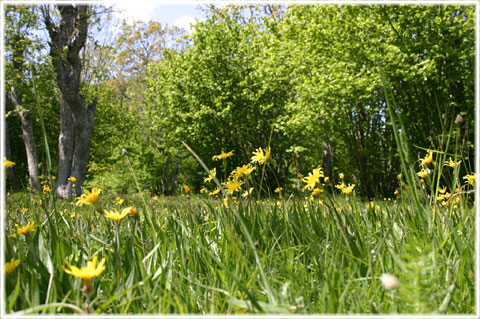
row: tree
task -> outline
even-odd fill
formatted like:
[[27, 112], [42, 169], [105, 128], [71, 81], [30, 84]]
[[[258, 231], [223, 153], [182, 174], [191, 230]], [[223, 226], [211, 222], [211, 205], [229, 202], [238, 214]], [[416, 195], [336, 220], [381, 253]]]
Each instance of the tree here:
[[90, 141], [94, 126], [94, 114], [96, 107], [96, 99], [87, 106], [84, 97], [80, 92], [82, 65], [80, 54], [87, 38], [89, 24], [94, 13], [91, 6], [55, 5], [60, 15], [60, 20], [55, 22], [53, 8], [46, 6], [42, 7], [44, 22], [50, 36], [50, 54], [56, 75], [56, 82], [61, 94], [60, 101], [60, 114], [59, 157], [57, 185], [56, 194], [62, 198], [69, 198], [72, 193], [72, 183], [68, 180], [68, 176], [73, 176], [77, 179], [75, 191], [77, 196], [82, 193], [82, 186], [85, 179], [90, 148]]

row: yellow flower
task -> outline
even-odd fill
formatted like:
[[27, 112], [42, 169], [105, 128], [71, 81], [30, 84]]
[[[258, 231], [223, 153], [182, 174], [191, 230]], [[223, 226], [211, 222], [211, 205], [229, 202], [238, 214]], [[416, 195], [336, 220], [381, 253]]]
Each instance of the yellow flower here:
[[339, 178], [343, 180], [344, 178], [344, 173], [340, 173], [339, 176]]
[[251, 157], [252, 164], [253, 163], [258, 162], [258, 164], [262, 165], [266, 163], [266, 161], [270, 159], [271, 150], [269, 145], [265, 150], [265, 151], [261, 148], [259, 148], [251, 154], [255, 155]]
[[77, 179], [75, 177], [71, 176], [66, 180], [72, 181], [70, 182], [75, 183], [76, 183]]
[[223, 203], [226, 208], [229, 208], [229, 204], [228, 197], [226, 197], [223, 199]]
[[424, 169], [421, 170], [421, 171], [416, 174], [421, 178], [424, 179], [428, 176], [428, 172]]
[[130, 207], [125, 208], [122, 210], [122, 214], [126, 213], [125, 212], [129, 213], [135, 218], [139, 217], [138, 216], [138, 213], [136, 209], [134, 207], [130, 206]]
[[20, 259], [16, 259], [16, 261], [13, 257], [9, 262], [5, 264], [4, 269], [6, 275], [9, 275], [13, 273], [20, 263], [21, 261]]
[[105, 217], [115, 220], [117, 222], [118, 222], [131, 212], [129, 208], [122, 210], [122, 214], [117, 211], [105, 211]]
[[328, 176], [324, 178], [324, 182], [327, 183], [328, 183], [330, 179]]
[[342, 184], [336, 185], [335, 186], [336, 188], [342, 190], [347, 186], [343, 183], [345, 182], [340, 183]]
[[441, 194], [445, 194], [445, 193], [447, 189], [446, 185], [445, 187], [441, 188], [438, 188], [438, 190]]
[[93, 277], [97, 277], [107, 268], [104, 266], [105, 262], [105, 257], [97, 264], [98, 257], [94, 256], [92, 260], [87, 262], [87, 266], [80, 269], [78, 267], [74, 266], [67, 262], [67, 266], [71, 269], [67, 269], [64, 267], [62, 267], [65, 272], [74, 276], [74, 277], [83, 279], [84, 283], [84, 287], [83, 288], [84, 292], [90, 292], [91, 288], [90, 282]]
[[282, 192], [283, 188], [282, 187], [278, 187], [273, 191], [276, 193], [280, 194]]
[[204, 178], [204, 182], [206, 183], [212, 181], [215, 176], [216, 178], [216, 168], [212, 168], [214, 169], [210, 170], [210, 173], [208, 177]]
[[38, 225], [34, 222], [30, 222], [25, 225], [26, 226], [18, 227], [17, 228], [16, 233], [11, 234], [9, 237], [22, 236], [22, 235], [24, 236], [29, 233], [33, 231], [34, 231], [35, 227], [36, 227], [40, 226]]
[[154, 196], [153, 199], [154, 201], [158, 201], [158, 196]]
[[183, 187], [185, 191], [187, 194], [188, 195], [189, 195], [191, 190], [189, 186], [187, 185], [183, 185]]
[[315, 196], [324, 192], [324, 190], [319, 188], [315, 188], [312, 192], [312, 195]]
[[420, 166], [424, 167], [425, 166], [431, 163], [432, 163], [433, 159], [433, 151], [429, 151], [427, 155], [425, 156], [426, 157], [420, 160], [421, 161]]
[[351, 184], [350, 186], [350, 183], [348, 187], [344, 187], [342, 190], [343, 193], [347, 195], [350, 195], [348, 194], [352, 193], [353, 190], [355, 186], [355, 184]]
[[206, 193], [207, 191], [207, 189], [203, 187], [203, 188], [200, 189], [200, 193]]
[[474, 173], [467, 175], [462, 178], [466, 180], [466, 184], [467, 183], [471, 185], [474, 185], [476, 178], [476, 174]]
[[28, 212], [28, 208], [22, 208], [20, 211], [23, 213], [27, 213]]
[[4, 159], [4, 165], [5, 169], [7, 169], [15, 165], [16, 165], [15, 162], [8, 160], [5, 156]]
[[403, 175], [401, 174], [403, 173], [399, 173], [397, 176], [397, 179], [400, 180], [401, 180]]
[[458, 162], [453, 161], [451, 157], [450, 157], [448, 162], [447, 162], [443, 165], [448, 166], [449, 166], [453, 168], [454, 168], [459, 165], [461, 164], [461, 160], [457, 161]]
[[394, 195], [399, 195], [400, 193], [398, 189], [396, 189], [394, 193]]
[[48, 193], [52, 190], [51, 189], [48, 185], [44, 185], [43, 187], [43, 191], [44, 193]]
[[221, 154], [217, 155], [214, 155], [212, 158], [212, 160], [221, 160], [219, 159], [223, 160], [234, 155], [233, 154], [234, 151], [233, 150], [231, 151], [230, 152], [226, 153], [222, 151]]
[[222, 183], [226, 188], [228, 193], [232, 194], [235, 192], [240, 190], [243, 183], [244, 182], [241, 182], [236, 179], [231, 179], [227, 181], [223, 183]]
[[231, 176], [233, 176], [235, 178], [240, 178], [243, 176], [244, 176], [248, 177], [254, 169], [254, 167], [250, 164], [246, 164], [246, 165], [239, 167], [232, 171]]
[[219, 194], [221, 190], [219, 189], [221, 188], [218, 188], [208, 194], [211, 195], [209, 196], [218, 195]]
[[242, 194], [242, 197], [246, 198], [247, 197], [250, 195], [251, 195], [251, 194], [254, 189], [255, 188], [251, 187]]
[[91, 205], [97, 201], [99, 195], [102, 191], [103, 190], [99, 187], [94, 187], [91, 192], [87, 190], [79, 197], [77, 198], [76, 205], [78, 206], [87, 205]]
[[119, 204], [117, 205], [122, 205], [124, 202], [124, 200], [119, 197], [116, 197], [114, 201], [114, 203]]
[[308, 176], [303, 178], [302, 181], [306, 183], [307, 185], [303, 188], [306, 189], [312, 190], [314, 189], [317, 182], [319, 182], [320, 178], [320, 177], [324, 177], [324, 174], [321, 167], [318, 167], [314, 169], [313, 170], [311, 174], [310, 172]]

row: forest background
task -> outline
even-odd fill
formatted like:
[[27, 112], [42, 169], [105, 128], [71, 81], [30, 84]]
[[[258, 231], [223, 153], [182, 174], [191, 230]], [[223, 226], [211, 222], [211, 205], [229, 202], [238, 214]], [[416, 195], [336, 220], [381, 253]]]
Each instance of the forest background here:
[[[154, 21], [117, 24], [111, 17], [111, 9], [96, 5], [91, 12], [85, 46], [79, 51], [82, 67], [80, 90], [86, 105], [97, 103], [93, 113], [94, 123], [84, 187], [100, 186], [114, 193], [125, 194], [136, 192], [134, 177], [122, 155], [127, 155], [140, 184], [151, 194], [171, 195], [180, 193], [182, 184], [189, 185], [195, 193], [202, 188], [206, 173], [180, 142], [185, 140], [210, 168], [214, 166], [212, 155], [234, 150], [234, 156], [226, 163], [228, 171], [249, 161], [253, 150], [270, 145], [274, 171], [263, 180], [267, 194], [280, 185], [293, 192], [300, 189], [299, 177], [320, 164], [335, 184], [339, 173], [347, 174], [357, 186], [357, 195], [368, 198], [392, 197], [397, 186], [400, 163], [380, 73], [385, 72], [394, 101], [395, 112], [403, 124], [401, 135], [409, 144], [409, 163], [424, 156], [426, 149], [442, 149], [453, 154], [455, 145], [445, 148], [446, 134], [452, 134], [462, 147], [457, 153], [465, 161], [462, 170], [474, 171], [474, 103], [475, 7], [471, 5], [295, 5], [232, 6], [218, 7], [205, 5], [203, 9], [206, 19], [196, 22], [191, 32]], [[7, 189], [40, 188], [42, 184], [55, 184], [58, 173], [61, 96], [47, 41], [38, 31], [47, 28], [41, 6], [6, 6], [5, 35], [5, 155], [17, 165], [8, 169]], [[33, 141], [38, 159], [33, 171], [28, 166], [26, 146]], [[22, 103], [16, 103], [9, 93], [13, 86]], [[32, 181], [32, 174], [37, 174], [37, 182]], [[52, 12], [52, 21], [60, 16]], [[30, 124], [32, 134], [25, 134]]]

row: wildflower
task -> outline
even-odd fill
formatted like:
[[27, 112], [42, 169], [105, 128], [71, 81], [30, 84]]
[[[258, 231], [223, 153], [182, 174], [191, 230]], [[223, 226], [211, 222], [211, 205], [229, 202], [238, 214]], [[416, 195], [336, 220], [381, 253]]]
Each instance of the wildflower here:
[[467, 175], [462, 178], [466, 180], [466, 184], [467, 183], [471, 185], [474, 185], [476, 178], [476, 174], [474, 173]]
[[448, 162], [443, 165], [448, 166], [449, 166], [453, 168], [454, 168], [459, 165], [461, 164], [461, 160], [457, 161], [458, 162], [453, 161], [451, 157], [450, 157]]
[[216, 176], [216, 168], [212, 168], [214, 169], [210, 170], [210, 173], [208, 177], [204, 178], [204, 182], [206, 183], [212, 181]]
[[438, 192], [442, 194], [446, 194], [445, 193], [447, 189], [446, 185], [445, 187], [441, 188], [438, 188]]
[[218, 188], [208, 194], [211, 195], [209, 196], [218, 195], [219, 194], [221, 190], [219, 189], [221, 188]]
[[282, 187], [278, 187], [273, 191], [276, 193], [280, 194], [282, 192], [283, 188]]
[[6, 275], [9, 275], [13, 273], [20, 263], [21, 261], [20, 259], [16, 259], [16, 261], [13, 257], [9, 262], [5, 264], [4, 269]]
[[94, 255], [92, 261], [88, 261], [87, 266], [80, 269], [78, 267], [74, 266], [67, 262], [67, 264], [70, 269], [66, 269], [65, 267], [62, 267], [65, 272], [74, 276], [74, 277], [83, 279], [84, 283], [84, 286], [82, 290], [86, 293], [91, 290], [91, 279], [94, 277], [98, 277], [106, 268], [104, 265], [105, 261], [105, 257], [97, 264], [98, 257]]
[[200, 193], [206, 193], [207, 191], [208, 190], [204, 187], [203, 186], [200, 190]]
[[271, 150], [269, 145], [265, 150], [265, 153], [264, 150], [261, 148], [259, 148], [254, 152], [253, 153], [254, 156], [251, 157], [251, 161], [254, 163], [257, 162], [261, 165], [265, 164], [266, 161], [270, 159], [270, 156]]
[[355, 184], [351, 184], [350, 186], [350, 183], [348, 187], [344, 187], [342, 190], [343, 193], [347, 195], [351, 194], [355, 186]]
[[324, 192], [324, 190], [319, 188], [315, 188], [312, 192], [312, 195], [315, 196]]
[[102, 191], [102, 189], [98, 187], [94, 187], [91, 191], [85, 190], [85, 191], [81, 196], [77, 198], [76, 205], [78, 206], [87, 205], [91, 205], [97, 201], [99, 195]]
[[342, 181], [344, 178], [344, 173], [340, 173], [339, 176], [339, 177]]
[[233, 152], [234, 152], [233, 150], [231, 151], [227, 153], [226, 153], [222, 151], [221, 154], [217, 155], [214, 155], [212, 158], [212, 160], [224, 160], [229, 157], [233, 156]]
[[66, 179], [72, 182], [72, 183], [76, 183], [77, 179], [75, 177], [71, 176], [68, 178]]
[[424, 179], [428, 176], [428, 172], [424, 169], [422, 168], [420, 172], [417, 173], [417, 174], [420, 178]]
[[398, 189], [396, 189], [394, 193], [394, 195], [399, 195], [400, 193]]
[[15, 165], [16, 165], [16, 163], [7, 159], [8, 158], [4, 157], [4, 165], [5, 169], [7, 169]]
[[125, 209], [121, 211], [123, 212], [121, 213], [120, 213], [117, 211], [105, 211], [105, 217], [115, 220], [117, 222], [118, 222], [131, 212], [130, 211], [129, 209]]
[[138, 213], [136, 209], [134, 207], [130, 206], [130, 207], [125, 208], [122, 210], [122, 214], [124, 214], [126, 212], [131, 214], [135, 219], [138, 218]]
[[425, 166], [431, 163], [432, 163], [433, 159], [433, 151], [429, 151], [427, 155], [425, 156], [426, 157], [420, 160], [421, 161], [420, 166], [424, 167]]
[[340, 190], [343, 190], [346, 186], [343, 181], [341, 184], [337, 185], [335, 185], [336, 188]]
[[124, 202], [124, 200], [119, 197], [116, 197], [114, 201], [114, 203], [119, 204], [117, 205], [122, 205]]
[[388, 290], [395, 289], [399, 289], [401, 286], [401, 284], [397, 277], [396, 277], [393, 275], [386, 273], [385, 273], [380, 276], [380, 278], [381, 282], [384, 288]]
[[243, 176], [244, 176], [248, 177], [254, 169], [254, 167], [250, 164], [249, 164], [239, 167], [232, 171], [231, 175], [235, 178], [240, 178]]
[[311, 174], [310, 172], [308, 176], [303, 178], [302, 181], [306, 183], [307, 184], [304, 188], [304, 189], [309, 188], [307, 189], [312, 190], [314, 189], [317, 182], [319, 182], [320, 177], [324, 177], [324, 174], [321, 167], [318, 167], [314, 169], [313, 170]]
[[245, 198], [251, 195], [251, 194], [254, 189], [255, 188], [251, 187], [243, 193], [242, 196], [243, 197]]
[[9, 237], [16, 237], [17, 235], [20, 236], [24, 236], [29, 233], [33, 231], [34, 231], [35, 227], [36, 227], [40, 226], [38, 225], [34, 222], [30, 222], [25, 225], [26, 226], [18, 227], [17, 228], [16, 233], [11, 234]]
[[399, 173], [397, 176], [397, 179], [400, 180], [401, 180], [403, 175], [401, 174], [403, 173]]
[[236, 179], [231, 179], [227, 181], [222, 184], [226, 187], [228, 193], [232, 194], [235, 192], [240, 190], [243, 183], [244, 182], [240, 182]]
[[158, 201], [158, 196], [154, 196], [153, 199], [154, 201]]
[[28, 208], [23, 208], [19, 211], [21, 211], [21, 213], [27, 213], [28, 212]]
[[228, 197], [226, 197], [223, 199], [223, 203], [226, 208], [229, 208], [229, 204]]
[[52, 190], [51, 189], [48, 185], [44, 185], [43, 187], [43, 191], [44, 193], [48, 193]]
[[324, 182], [327, 183], [328, 183], [330, 179], [328, 176], [324, 178]]
[[183, 185], [183, 187], [185, 191], [187, 194], [188, 195], [189, 195], [191, 190], [189, 186], [187, 185]]

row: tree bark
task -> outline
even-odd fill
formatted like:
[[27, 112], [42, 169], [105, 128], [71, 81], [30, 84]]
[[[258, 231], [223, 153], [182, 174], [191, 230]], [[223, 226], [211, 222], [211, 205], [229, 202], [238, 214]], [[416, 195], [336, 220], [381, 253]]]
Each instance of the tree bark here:
[[26, 151], [28, 169], [29, 175], [29, 179], [30, 189], [33, 191], [39, 191], [38, 174], [38, 155], [37, 151], [34, 137], [32, 116], [31, 115], [30, 110], [23, 108], [23, 103], [20, 97], [16, 93], [14, 86], [12, 86], [9, 92], [9, 97], [18, 113], [19, 117], [21, 121], [21, 126], [24, 143]]
[[[94, 125], [93, 117], [96, 107], [96, 100], [86, 108], [84, 97], [80, 93], [80, 77], [82, 70], [82, 64], [79, 53], [84, 46], [87, 38], [90, 13], [90, 6], [56, 5], [61, 15], [61, 20], [59, 24], [55, 24], [51, 18], [49, 8], [44, 5], [43, 10], [44, 21], [50, 36], [50, 54], [56, 75], [56, 81], [65, 105], [69, 107], [73, 121], [73, 135], [65, 131], [66, 135], [60, 137], [63, 141], [64, 150], [59, 149], [59, 153], [65, 151], [59, 159], [59, 167], [62, 167], [62, 176], [58, 175], [57, 195], [63, 198], [70, 198], [72, 191], [71, 182], [64, 179], [73, 176], [77, 179], [75, 190], [76, 194], [80, 196], [85, 178], [89, 155], [90, 141]], [[61, 116], [69, 117], [66, 106]], [[73, 144], [72, 153], [68, 152], [69, 142]], [[60, 121], [68, 124], [69, 118], [64, 118]]]
[[71, 173], [73, 156], [74, 135], [73, 120], [71, 109], [61, 95], [60, 98], [60, 132], [58, 140], [59, 159], [58, 170], [56, 194], [61, 198], [70, 198], [72, 193], [72, 184], [68, 179]]
[[[7, 119], [5, 118], [2, 120], [4, 121], [5, 137], [4, 135], [5, 141], [5, 157], [10, 160], [11, 160], [11, 155], [10, 138]], [[14, 171], [12, 167], [11, 167], [6, 170], [7, 172], [7, 177], [10, 182], [13, 189], [18, 189], [18, 184]]]

